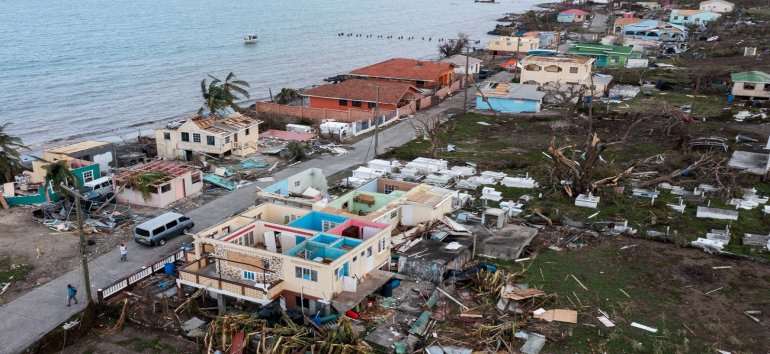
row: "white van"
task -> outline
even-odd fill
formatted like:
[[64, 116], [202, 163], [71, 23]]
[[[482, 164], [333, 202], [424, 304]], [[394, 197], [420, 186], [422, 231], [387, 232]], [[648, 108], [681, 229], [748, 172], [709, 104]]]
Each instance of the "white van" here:
[[93, 191], [98, 193], [103, 196], [109, 193], [113, 192], [112, 177], [106, 176], [85, 183], [81, 190], [82, 193], [85, 193]]
[[135, 242], [149, 246], [160, 245], [164, 245], [167, 240], [188, 231], [194, 227], [194, 224], [190, 218], [181, 214], [172, 212], [167, 212], [135, 227]]

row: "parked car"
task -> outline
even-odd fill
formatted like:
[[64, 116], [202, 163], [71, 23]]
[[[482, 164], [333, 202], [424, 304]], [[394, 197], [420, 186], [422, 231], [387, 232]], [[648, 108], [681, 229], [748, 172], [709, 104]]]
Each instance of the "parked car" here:
[[481, 81], [482, 80], [489, 78], [492, 74], [492, 71], [488, 69], [480, 69], [479, 72], [478, 77]]
[[81, 193], [85, 193], [93, 191], [103, 195], [113, 192], [112, 178], [108, 176], [106, 177], [102, 177], [85, 183], [81, 189]]
[[137, 243], [150, 246], [159, 245], [164, 245], [166, 241], [178, 235], [185, 233], [194, 227], [193, 221], [188, 217], [178, 213], [168, 212], [136, 226], [134, 239]]

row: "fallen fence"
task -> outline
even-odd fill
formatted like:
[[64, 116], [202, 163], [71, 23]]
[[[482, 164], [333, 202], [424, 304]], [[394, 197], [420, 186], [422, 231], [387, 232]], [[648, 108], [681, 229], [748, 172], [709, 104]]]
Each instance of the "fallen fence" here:
[[170, 255], [165, 256], [156, 261], [151, 263], [137, 271], [129, 275], [124, 277], [104, 288], [101, 288], [97, 290], [98, 301], [101, 302], [118, 293], [128, 288], [143, 279], [163, 269], [164, 269], [166, 263], [173, 263], [178, 260], [185, 260], [185, 253], [183, 249], [181, 249]]

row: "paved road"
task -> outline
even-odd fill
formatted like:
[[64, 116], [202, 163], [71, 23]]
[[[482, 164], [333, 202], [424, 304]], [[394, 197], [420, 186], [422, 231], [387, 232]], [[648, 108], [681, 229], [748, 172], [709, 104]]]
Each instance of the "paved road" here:
[[589, 28], [588, 33], [606, 33], [608, 17], [607, 14], [601, 13], [594, 13], [594, 14], [591, 20], [591, 24]]
[[[59, 325], [83, 309], [85, 292], [83, 283], [82, 268], [79, 267], [63, 275], [0, 307], [0, 353], [8, 354], [21, 352]], [[173, 252], [180, 247], [183, 242], [191, 242], [191, 237], [176, 237], [161, 247], [151, 248], [132, 243], [128, 245], [128, 262], [120, 262], [117, 250], [89, 261], [92, 294], [95, 298], [97, 288], [104, 287], [147, 264]], [[268, 183], [250, 185], [227, 194], [187, 213], [195, 223], [195, 230], [200, 230], [231, 216], [254, 204], [257, 188], [266, 186]], [[308, 168], [314, 167], [321, 168], [328, 176], [357, 164], [362, 164], [374, 157], [370, 148], [373, 144], [373, 135], [354, 144], [354, 149], [343, 155], [326, 157], [306, 161], [278, 172], [274, 176], [277, 181]], [[414, 132], [408, 123], [402, 121], [393, 123], [379, 134], [379, 152], [382, 153], [387, 148], [401, 146], [414, 138]], [[462, 93], [438, 106], [417, 113], [423, 115], [462, 107]], [[72, 284], [78, 288], [79, 305], [66, 306], [66, 284]], [[474, 98], [472, 89], [469, 93], [469, 101]]]

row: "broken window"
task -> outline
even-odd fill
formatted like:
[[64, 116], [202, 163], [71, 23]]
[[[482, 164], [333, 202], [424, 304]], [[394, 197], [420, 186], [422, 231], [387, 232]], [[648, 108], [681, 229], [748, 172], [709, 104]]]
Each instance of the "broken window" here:
[[164, 132], [163, 134], [164, 140], [168, 140], [172, 139], [170, 137], [170, 132]]
[[170, 191], [171, 189], [171, 187], [169, 183], [165, 184], [160, 187], [161, 191], [161, 193], [165, 193]]
[[250, 134], [250, 130], [251, 129], [247, 128], [245, 130], [245, 135], [249, 135]]
[[425, 85], [425, 81], [418, 81], [420, 80], [416, 81], [416, 86], [419, 87], [424, 87]]
[[535, 64], [529, 64], [525, 66], [525, 70], [530, 71], [540, 71], [541, 69], [541, 67]]
[[322, 231], [325, 232], [337, 226], [339, 224], [325, 220], [323, 220], [322, 223]]
[[383, 188], [384, 194], [389, 194], [393, 192], [394, 190], [398, 190], [397, 189], [395, 185], [384, 184]]
[[376, 103], [374, 102], [368, 102], [367, 105], [369, 109], [375, 108], [376, 107]]
[[202, 175], [200, 172], [196, 172], [191, 174], [191, 183], [196, 184], [196, 183], [200, 183], [202, 179]]
[[764, 84], [764, 86], [763, 90], [766, 91], [770, 91], [770, 84]]
[[190, 140], [190, 136], [188, 132], [181, 132], [181, 140], [184, 142], [189, 142]]
[[746, 90], [755, 90], [756, 87], [754, 83], [750, 83], [747, 82], [743, 83], [743, 88]]
[[310, 281], [317, 282], [317, 271], [301, 267], [295, 266], [295, 277]]
[[352, 101], [351, 104], [354, 107], [361, 107], [362, 105], [361, 101]]
[[[545, 66], [545, 71], [550, 72], [559, 72], [563, 70], [558, 66], [556, 65], [550, 65], [546, 67]], [[572, 68], [570, 68], [570, 72], [572, 73]]]
[[207, 136], [207, 145], [214, 146], [215, 144], [215, 138], [216, 137], [208, 135], [210, 136]]
[[339, 105], [342, 106], [347, 106], [348, 102], [347, 100], [340, 99], [339, 101]]

